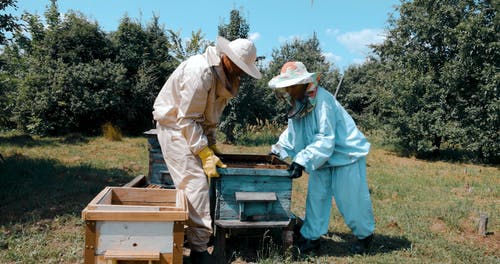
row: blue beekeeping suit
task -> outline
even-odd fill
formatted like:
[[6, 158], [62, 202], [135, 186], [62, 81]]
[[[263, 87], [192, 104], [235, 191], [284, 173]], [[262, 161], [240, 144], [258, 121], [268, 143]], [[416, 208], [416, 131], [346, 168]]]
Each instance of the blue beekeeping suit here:
[[374, 232], [375, 224], [366, 177], [366, 157], [370, 148], [370, 143], [357, 127], [353, 119], [339, 103], [334, 96], [322, 87], [318, 87], [314, 109], [299, 118], [289, 118], [287, 129], [281, 134], [278, 142], [272, 146], [272, 152], [277, 154], [282, 158], [291, 157], [295, 163], [302, 165], [309, 174], [305, 221], [300, 231], [303, 237], [309, 239], [317, 239], [328, 231], [328, 226], [333, 196], [340, 212], [347, 224], [358, 239], [366, 238]]

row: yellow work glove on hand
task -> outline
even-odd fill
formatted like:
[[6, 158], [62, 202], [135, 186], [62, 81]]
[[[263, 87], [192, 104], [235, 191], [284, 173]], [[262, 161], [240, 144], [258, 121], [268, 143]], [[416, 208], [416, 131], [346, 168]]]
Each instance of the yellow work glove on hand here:
[[212, 144], [214, 145], [210, 145], [209, 147], [212, 151], [213, 150], [214, 153], [218, 155], [221, 154], [222, 154], [220, 150], [217, 148], [216, 144]]
[[219, 175], [216, 168], [218, 167], [222, 168], [226, 168], [228, 166], [221, 162], [220, 158], [216, 156], [213, 150], [209, 147], [205, 147], [205, 148], [201, 150], [198, 154], [202, 162], [204, 173], [210, 178], [215, 177], [219, 177]]

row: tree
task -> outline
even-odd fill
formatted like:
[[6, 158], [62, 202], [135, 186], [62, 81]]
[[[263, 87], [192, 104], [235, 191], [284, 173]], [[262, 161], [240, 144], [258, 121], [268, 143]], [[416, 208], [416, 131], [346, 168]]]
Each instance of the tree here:
[[127, 109], [123, 118], [123, 129], [128, 132], [133, 134], [137, 134], [151, 128], [153, 122], [152, 113], [152, 108], [154, 100], [170, 73], [174, 71], [179, 62], [170, 55], [172, 46], [169, 41], [169, 38], [164, 27], [159, 24], [159, 17], [153, 16], [151, 22], [145, 26], [125, 16], [121, 21], [117, 31], [112, 33], [111, 37], [115, 52], [115, 61], [122, 64], [127, 70], [127, 79], [129, 83], [129, 87], [124, 93], [125, 98], [133, 98], [133, 100], [128, 100], [124, 109]]
[[[255, 84], [256, 82], [248, 76], [242, 76], [240, 83], [240, 89], [238, 95], [230, 101], [224, 110], [219, 127], [224, 134], [227, 142], [234, 142], [238, 136], [239, 132], [239, 128], [244, 127], [248, 124], [256, 124], [260, 112], [259, 107], [262, 101], [258, 96], [258, 89]], [[233, 9], [230, 13], [230, 20], [229, 24], [221, 24], [218, 28], [218, 34], [231, 41], [240, 38], [248, 38], [249, 26], [245, 19], [241, 16], [239, 11]]]
[[392, 111], [395, 116], [390, 121], [400, 146], [403, 151], [421, 156], [439, 155], [441, 149], [447, 149], [469, 153], [475, 158], [485, 161], [498, 163], [500, 159], [500, 122], [499, 118], [500, 108], [499, 74], [497, 68], [500, 63], [498, 38], [500, 39], [495, 7], [488, 0], [442, 0], [438, 1], [416, 0], [402, 2], [399, 17], [390, 19], [389, 35], [385, 42], [375, 49], [383, 63], [387, 65], [389, 79], [387, 85], [393, 95]]
[[14, 119], [20, 128], [34, 134], [54, 135], [72, 132], [95, 133], [99, 131], [101, 126], [105, 119], [122, 120], [125, 98], [123, 89], [128, 88], [124, 67], [110, 61], [110, 43], [97, 24], [86, 19], [83, 15], [70, 12], [64, 16], [60, 15], [54, 0], [45, 13], [47, 25], [43, 24], [38, 16], [27, 14], [23, 17], [27, 23], [28, 34], [31, 39], [18, 33], [16, 43], [8, 47], [10, 58], [20, 58], [12, 61], [5, 67], [9, 70], [10, 76], [15, 77], [16, 103], [12, 110]]
[[[6, 43], [7, 39], [6, 35], [4, 35], [8, 32], [12, 32], [11, 33], [18, 29], [19, 29], [19, 25], [17, 22], [17, 18], [11, 14], [0, 14], [0, 45], [4, 45]], [[0, 3], [0, 10], [3, 11], [7, 8], [10, 7], [17, 9], [17, 0], [2, 0]]]
[[204, 35], [201, 30], [196, 31], [191, 33], [191, 37], [189, 40], [183, 41], [181, 37], [181, 31], [176, 32], [172, 30], [168, 30], [169, 34], [170, 34], [169, 39], [172, 46], [171, 49], [171, 56], [175, 58], [179, 63], [194, 55], [203, 53], [209, 45], [210, 46], [214, 44], [212, 42], [204, 39]]
[[[5, 50], [5, 46], [1, 55], [0, 53], [0, 128], [5, 127], [10, 127], [12, 124], [10, 118], [12, 109], [13, 97], [12, 80], [7, 73], [4, 68], [8, 60], [8, 56], [9, 52]], [[17, 18], [10, 14], [0, 14], [0, 45], [4, 45], [7, 44], [7, 40], [6, 33], [13, 33], [20, 28], [17, 22]], [[0, 3], [0, 10], [3, 11], [8, 7], [17, 8], [16, 0], [5, 0]]]
[[359, 126], [365, 130], [381, 130], [385, 128], [386, 120], [392, 116], [391, 110], [391, 103], [392, 99], [391, 95], [386, 88], [386, 72], [385, 65], [375, 58], [371, 58], [361, 65], [352, 65], [345, 71], [342, 85], [337, 96], [342, 105], [348, 110], [353, 118]]

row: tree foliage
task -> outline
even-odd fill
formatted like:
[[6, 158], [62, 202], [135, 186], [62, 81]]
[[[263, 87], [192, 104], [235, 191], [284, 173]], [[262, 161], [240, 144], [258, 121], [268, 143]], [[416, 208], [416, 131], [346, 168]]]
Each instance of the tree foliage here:
[[[4, 126], [8, 127], [12, 125], [12, 123], [9, 119], [9, 114], [12, 110], [12, 100], [13, 86], [14, 86], [12, 78], [2, 70], [0, 73], [0, 127]], [[6, 33], [13, 33], [20, 28], [17, 22], [17, 18], [11, 14], [6, 13], [2, 13], [0, 16], [0, 45], [7, 44], [7, 40]], [[13, 8], [17, 8], [16, 0], [5, 0], [0, 3], [0, 11], [5, 11], [9, 7]], [[6, 68], [5, 67], [6, 62], [10, 59], [9, 56], [0, 56], [0, 69]], [[6, 51], [4, 47], [4, 53], [9, 53], [9, 51]]]
[[127, 104], [125, 104], [122, 128], [127, 132], [136, 134], [152, 127], [152, 106], [155, 98], [170, 73], [174, 70], [178, 63], [170, 54], [171, 46], [165, 28], [159, 24], [158, 16], [154, 16], [151, 22], [145, 28], [141, 23], [134, 21], [126, 15], [121, 21], [116, 32], [111, 33], [111, 38], [115, 54], [115, 61], [123, 65], [127, 70], [126, 74], [129, 85], [124, 94]]
[[[386, 41], [373, 47], [376, 55], [360, 65], [353, 65], [344, 72], [338, 99], [364, 130], [383, 129], [404, 153], [421, 157], [441, 155], [444, 151], [459, 154], [464, 158], [494, 163], [500, 163], [500, 121], [499, 66], [500, 32], [496, 2], [485, 0], [402, 0], [395, 17], [390, 17]], [[11, 14], [0, 14], [0, 129], [18, 128], [35, 134], [57, 135], [72, 132], [97, 133], [103, 124], [109, 122], [117, 126], [125, 133], [139, 133], [152, 127], [152, 106], [155, 98], [167, 78], [180, 62], [195, 54], [202, 53], [212, 42], [205, 39], [201, 30], [191, 33], [191, 39], [181, 39], [179, 31], [163, 28], [156, 16], [146, 25], [126, 16], [122, 18], [116, 32], [104, 32], [97, 23], [74, 11], [60, 15], [56, 0], [51, 0], [43, 17], [27, 13], [23, 14], [21, 27]], [[276, 98], [267, 83], [287, 61], [302, 61], [310, 72], [320, 72], [322, 86], [334, 94], [341, 74], [322, 54], [319, 40], [314, 32], [311, 38], [303, 40], [295, 39], [274, 50], [269, 60], [259, 57], [258, 64], [264, 77], [260, 80], [242, 77], [239, 95], [231, 101], [224, 111], [220, 126], [228, 141], [237, 143], [247, 125], [263, 124], [265, 119], [279, 125], [286, 123], [286, 106]], [[218, 34], [230, 40], [249, 37], [250, 26], [239, 10], [230, 10], [228, 23], [218, 24]], [[5, 0], [0, 5], [1, 12], [8, 7], [16, 8], [16, 0]]]
[[[219, 127], [224, 134], [227, 142], [233, 142], [237, 139], [240, 130], [248, 124], [255, 124], [259, 118], [261, 118], [259, 109], [262, 105], [262, 101], [259, 96], [260, 92], [256, 85], [256, 81], [250, 77], [246, 76], [242, 76], [240, 83], [240, 89], [238, 95], [230, 101], [224, 110]], [[230, 13], [230, 20], [228, 24], [221, 24], [218, 28], [218, 34], [224, 37], [230, 41], [240, 38], [248, 38], [249, 26], [245, 18], [240, 15], [240, 11], [234, 9]]]
[[[11, 14], [5, 13], [1, 14], [0, 15], [0, 45], [1, 45], [5, 44], [7, 40], [6, 33], [10, 32], [11, 33], [18, 29], [19, 29], [19, 25], [17, 22], [17, 18]], [[0, 11], [4, 11], [5, 10], [9, 7], [16, 9], [17, 9], [17, 0], [2, 0], [0, 3]]]
[[214, 44], [212, 42], [204, 39], [204, 35], [201, 30], [196, 31], [191, 33], [191, 38], [187, 40], [183, 41], [181, 37], [181, 32], [179, 31], [168, 30], [169, 34], [170, 34], [169, 39], [172, 46], [171, 49], [171, 56], [175, 58], [179, 63], [194, 55], [203, 53], [209, 45], [210, 46]]
[[75, 132], [94, 134], [100, 131], [102, 124], [112, 122], [128, 133], [139, 133], [152, 127], [151, 114], [153, 101], [168, 75], [178, 64], [169, 54], [169, 46], [168, 38], [163, 27], [159, 25], [156, 16], [146, 27], [126, 17], [122, 20], [117, 31], [109, 34], [102, 31], [97, 23], [89, 20], [81, 14], [71, 11], [63, 15], [58, 12], [57, 2], [53, 0], [45, 13], [46, 26], [39, 16], [27, 13], [23, 16], [28, 34], [16, 33], [16, 42], [5, 47], [2, 57], [9, 57], [8, 63], [2, 69], [0, 77], [5, 76], [10, 88], [8, 95], [9, 103], [1, 106], [12, 113], [7, 120], [15, 122], [18, 128], [34, 134], [53, 135]]
[[343, 81], [337, 95], [338, 99], [351, 115], [358, 125], [364, 130], [378, 130], [389, 129], [386, 124], [393, 115], [391, 109], [392, 95], [386, 87], [387, 75], [387, 70], [385, 65], [375, 58], [373, 58], [360, 65], [351, 65], [344, 73]]
[[497, 20], [495, 7], [488, 0], [442, 0], [438, 1], [416, 0], [403, 2], [399, 10], [399, 17], [391, 19], [391, 26], [387, 40], [376, 49], [383, 63], [390, 67], [388, 79], [386, 84], [393, 96], [392, 110], [395, 116], [390, 121], [402, 149], [420, 156], [437, 155], [443, 148], [467, 152], [480, 159], [492, 162], [499, 162], [500, 147], [499, 128], [500, 99], [498, 87], [500, 76], [498, 72], [499, 58], [499, 27]]

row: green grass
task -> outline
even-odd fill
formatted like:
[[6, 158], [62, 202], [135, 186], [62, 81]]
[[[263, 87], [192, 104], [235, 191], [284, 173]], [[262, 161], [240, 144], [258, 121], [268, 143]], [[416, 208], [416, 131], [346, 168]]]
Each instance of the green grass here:
[[[374, 246], [368, 255], [351, 255], [348, 249], [354, 238], [340, 216], [337, 209], [333, 206], [329, 233], [322, 238], [322, 246], [318, 254], [296, 261], [296, 263], [500, 263], [500, 223], [499, 219], [500, 190], [500, 167], [453, 162], [436, 161], [432, 162], [397, 156], [378, 143], [376, 138], [370, 138], [374, 143], [368, 159], [368, 177], [377, 225]], [[0, 137], [0, 152], [5, 160], [0, 165], [0, 263], [83, 263], [84, 226], [80, 216], [81, 211], [94, 196], [107, 185], [119, 186], [148, 171], [147, 139], [125, 137], [120, 141], [109, 141], [101, 137], [87, 138], [76, 135], [58, 138], [42, 138], [3, 133]], [[255, 251], [259, 263], [275, 263], [292, 262], [289, 257], [278, 252], [278, 245], [265, 236], [261, 238], [264, 246]], [[303, 218], [307, 183], [307, 175], [294, 181], [292, 199], [292, 212]], [[221, 145], [220, 148], [225, 153], [267, 154], [269, 150], [269, 145], [251, 146]], [[489, 214], [488, 237], [477, 236], [477, 223], [480, 211]], [[245, 263], [246, 257], [241, 252], [233, 252], [237, 263]]]

